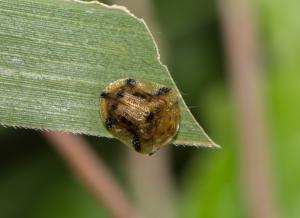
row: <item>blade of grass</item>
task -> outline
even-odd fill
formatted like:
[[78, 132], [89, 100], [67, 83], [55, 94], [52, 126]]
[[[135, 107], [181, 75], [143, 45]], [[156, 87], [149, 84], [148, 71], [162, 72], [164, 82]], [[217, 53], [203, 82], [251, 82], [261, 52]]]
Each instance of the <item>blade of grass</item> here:
[[[136, 18], [127, 9], [116, 6], [108, 6], [94, 2], [90, 3], [72, 0], [0, 0], [0, 123], [5, 126], [9, 126], [40, 129], [47, 129], [98, 136], [111, 137], [100, 122], [98, 105], [100, 92], [107, 84], [118, 79], [127, 77], [140, 78], [158, 82], [177, 89], [166, 67], [160, 63], [158, 51], [151, 35], [143, 20]], [[203, 130], [193, 117], [181, 97], [181, 104], [182, 118], [181, 127], [175, 144], [179, 144], [212, 147], [216, 146]]]

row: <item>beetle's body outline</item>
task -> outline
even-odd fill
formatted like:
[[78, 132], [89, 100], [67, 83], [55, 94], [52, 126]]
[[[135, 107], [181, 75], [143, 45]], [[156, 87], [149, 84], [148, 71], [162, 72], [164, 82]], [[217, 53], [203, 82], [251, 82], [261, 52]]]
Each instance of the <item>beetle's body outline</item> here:
[[113, 136], [129, 146], [135, 149], [137, 152], [145, 154], [152, 154], [162, 147], [170, 143], [174, 138], [179, 128], [180, 118], [180, 113], [178, 96], [175, 90], [169, 88], [156, 83], [142, 80], [137, 80], [130, 78], [126, 78], [115, 81], [107, 86], [100, 96], [100, 116], [106, 128]]

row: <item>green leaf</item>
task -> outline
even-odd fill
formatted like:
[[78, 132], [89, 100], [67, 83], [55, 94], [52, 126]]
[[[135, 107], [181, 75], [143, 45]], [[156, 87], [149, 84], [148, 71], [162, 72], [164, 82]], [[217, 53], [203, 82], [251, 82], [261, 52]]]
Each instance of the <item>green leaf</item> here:
[[[71, 0], [0, 0], [0, 108], [0, 123], [5, 126], [10, 126], [39, 129], [47, 129], [98, 136], [111, 137], [100, 122], [99, 113], [99, 95], [105, 86], [118, 79], [127, 77], [140, 78], [160, 83], [175, 88], [175, 85], [166, 67], [160, 63], [157, 49], [152, 37], [143, 21], [135, 17], [123, 7], [109, 6], [94, 2], [90, 3]], [[181, 110], [182, 116], [181, 127], [175, 143], [180, 144], [212, 147], [216, 146], [195, 120], [181, 98]]]

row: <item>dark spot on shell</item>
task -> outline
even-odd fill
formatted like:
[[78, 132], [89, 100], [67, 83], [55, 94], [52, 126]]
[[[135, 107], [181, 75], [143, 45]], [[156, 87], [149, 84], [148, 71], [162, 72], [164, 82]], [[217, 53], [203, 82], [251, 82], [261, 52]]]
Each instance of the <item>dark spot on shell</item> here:
[[103, 91], [100, 95], [101, 98], [107, 98], [108, 97], [108, 93], [104, 92]]
[[146, 99], [146, 96], [145, 95], [138, 92], [134, 92], [132, 95], [142, 99]]
[[147, 117], [146, 121], [149, 122], [153, 120], [154, 116], [154, 115], [151, 111]]
[[120, 90], [117, 94], [117, 97], [120, 98], [124, 97], [124, 90]]
[[132, 141], [132, 143], [136, 151], [139, 152], [141, 151], [141, 146], [139, 138], [137, 135], [134, 135]]
[[159, 89], [156, 95], [159, 96], [167, 94], [169, 91], [170, 93], [170, 88], [166, 87], [163, 87]]
[[121, 122], [125, 124], [129, 127], [134, 126], [132, 122], [125, 117], [123, 116], [120, 117]]
[[109, 129], [113, 128], [114, 124], [113, 120], [111, 118], [107, 118], [109, 119], [106, 119], [105, 123], [105, 127]]
[[161, 109], [158, 105], [155, 109], [156, 113], [158, 113], [162, 110]]
[[126, 82], [127, 86], [131, 88], [132, 88], [136, 85], [136, 81], [135, 80], [130, 78], [131, 79], [127, 79]]
[[111, 110], [115, 111], [116, 109], [117, 111], [118, 105], [119, 104], [112, 104], [111, 106]]

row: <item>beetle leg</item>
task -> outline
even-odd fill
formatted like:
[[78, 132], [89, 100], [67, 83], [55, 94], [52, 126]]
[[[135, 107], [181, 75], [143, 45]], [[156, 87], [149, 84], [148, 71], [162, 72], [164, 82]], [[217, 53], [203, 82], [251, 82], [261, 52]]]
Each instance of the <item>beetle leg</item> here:
[[141, 151], [141, 146], [139, 138], [137, 135], [134, 135], [132, 141], [132, 143], [136, 151], [139, 152]]

